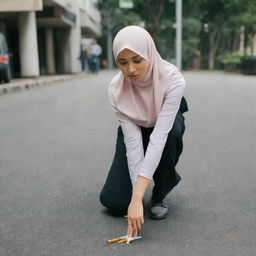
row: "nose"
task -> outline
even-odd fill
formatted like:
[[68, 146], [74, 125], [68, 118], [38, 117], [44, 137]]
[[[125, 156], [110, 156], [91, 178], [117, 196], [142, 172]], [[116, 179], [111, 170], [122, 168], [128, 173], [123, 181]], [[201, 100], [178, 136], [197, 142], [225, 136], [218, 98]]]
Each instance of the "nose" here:
[[136, 69], [135, 70], [135, 65], [132, 63], [130, 63], [128, 67], [128, 71], [130, 75], [131, 74], [135, 73]]

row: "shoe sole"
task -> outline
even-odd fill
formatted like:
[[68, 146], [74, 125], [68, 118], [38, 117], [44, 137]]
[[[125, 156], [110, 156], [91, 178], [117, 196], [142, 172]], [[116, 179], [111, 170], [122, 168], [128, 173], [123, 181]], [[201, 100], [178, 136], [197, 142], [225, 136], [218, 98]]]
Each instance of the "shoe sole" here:
[[149, 214], [149, 217], [154, 220], [161, 220], [167, 218], [168, 214], [167, 212], [165, 215], [159, 216], [154, 216]]

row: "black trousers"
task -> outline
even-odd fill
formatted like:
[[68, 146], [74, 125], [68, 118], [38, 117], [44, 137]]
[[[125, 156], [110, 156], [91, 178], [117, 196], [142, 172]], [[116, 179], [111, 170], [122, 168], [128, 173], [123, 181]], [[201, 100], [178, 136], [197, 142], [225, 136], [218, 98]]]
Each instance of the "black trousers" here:
[[[126, 154], [126, 150], [123, 133], [121, 127], [118, 127], [115, 155], [104, 186], [100, 194], [100, 202], [113, 213], [118, 214], [126, 214], [132, 195], [132, 186], [130, 178]], [[187, 106], [185, 111], [184, 110], [181, 105], [172, 128], [168, 135], [168, 137], [159, 164], [153, 176], [154, 184], [155, 184], [152, 193], [152, 198], [156, 201], [161, 201], [178, 183], [181, 179], [175, 168], [176, 165], [182, 152], [183, 146], [182, 137], [185, 131], [184, 116], [181, 114], [187, 110]], [[141, 127], [144, 150], [145, 152], [150, 139], [150, 135], [154, 128], [147, 128]]]

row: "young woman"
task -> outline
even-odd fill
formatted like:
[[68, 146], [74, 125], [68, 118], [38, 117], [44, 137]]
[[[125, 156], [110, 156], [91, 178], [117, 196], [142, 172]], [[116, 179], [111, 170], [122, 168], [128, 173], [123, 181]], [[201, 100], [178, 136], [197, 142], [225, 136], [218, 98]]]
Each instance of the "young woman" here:
[[183, 95], [185, 87], [184, 77], [174, 65], [162, 59], [156, 49], [153, 39], [145, 29], [135, 26], [128, 26], [119, 31], [113, 42], [113, 50], [115, 59], [120, 72], [112, 80], [109, 87], [109, 100], [118, 118], [120, 125], [118, 129], [115, 155], [105, 184], [100, 195], [100, 202], [112, 212], [118, 214], [128, 215], [128, 237], [133, 237], [139, 232], [144, 221], [143, 207], [142, 200], [148, 185], [153, 178], [154, 184], [149, 215], [153, 219], [164, 219], [168, 213], [168, 209], [165, 199], [166, 195], [176, 186], [181, 179], [175, 169], [177, 163], [183, 147], [182, 138], [185, 129], [183, 113], [187, 111], [187, 104]]

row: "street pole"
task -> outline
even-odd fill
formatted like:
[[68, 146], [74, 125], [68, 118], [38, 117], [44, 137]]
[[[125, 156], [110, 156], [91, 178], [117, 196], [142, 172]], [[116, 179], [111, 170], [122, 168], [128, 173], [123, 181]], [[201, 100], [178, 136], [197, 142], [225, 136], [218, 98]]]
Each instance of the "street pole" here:
[[113, 63], [112, 50], [112, 32], [110, 28], [108, 30], [108, 41], [107, 45], [108, 51], [108, 69], [112, 70], [114, 67]]
[[181, 71], [182, 67], [182, 0], [176, 0], [176, 64], [177, 66]]
[[107, 53], [108, 65], [108, 69], [112, 70], [114, 67], [113, 61], [112, 48], [112, 32], [111, 19], [110, 14], [107, 18], [108, 33], [107, 34]]

